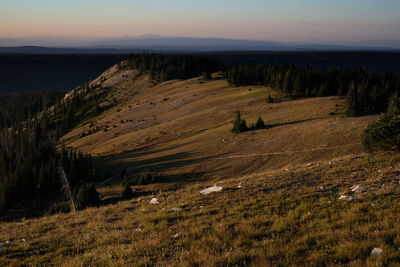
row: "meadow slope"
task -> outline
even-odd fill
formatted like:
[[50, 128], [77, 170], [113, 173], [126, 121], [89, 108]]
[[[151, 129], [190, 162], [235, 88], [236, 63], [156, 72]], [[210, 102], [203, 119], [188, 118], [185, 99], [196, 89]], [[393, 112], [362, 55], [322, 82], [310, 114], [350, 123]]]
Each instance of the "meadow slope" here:
[[[344, 99], [337, 97], [314, 98], [291, 100], [281, 93], [262, 86], [231, 87], [217, 75], [213, 81], [204, 81], [200, 78], [156, 84], [145, 75], [140, 75], [134, 70], [123, 70], [113, 67], [90, 84], [93, 88], [89, 93], [106, 92], [107, 97], [100, 100], [101, 104], [114, 103], [113, 107], [95, 117], [87, 119], [63, 137], [60, 142], [67, 146], [94, 155], [100, 169], [109, 171], [114, 178], [97, 187], [105, 206], [67, 214], [50, 215], [40, 218], [1, 223], [0, 243], [11, 242], [0, 249], [0, 265], [129, 266], [332, 266], [344, 264], [355, 266], [399, 265], [400, 261], [399, 193], [400, 187], [400, 157], [388, 154], [368, 155], [362, 151], [361, 135], [366, 126], [375, 116], [348, 118], [343, 115]], [[118, 176], [123, 166], [127, 167], [130, 177], [142, 172], [154, 172], [162, 176], [158, 182], [150, 185], [132, 186], [136, 197], [127, 201], [121, 200], [122, 187]], [[232, 122], [238, 109], [249, 124], [254, 123], [260, 115], [269, 127], [265, 129], [236, 134], [231, 133]], [[200, 191], [214, 185], [222, 186], [222, 191], [203, 196]], [[371, 250], [376, 247], [384, 250], [379, 257], [370, 257]], [[267, 103], [266, 99], [269, 94], [275, 99], [275, 103]], [[157, 198], [160, 204], [150, 204], [151, 198]]]
[[[93, 83], [101, 90], [107, 90], [110, 98], [117, 105], [94, 118], [90, 118], [61, 139], [66, 145], [97, 157], [102, 166], [106, 166], [118, 174], [122, 165], [136, 170], [155, 170], [175, 180], [180, 176], [186, 181], [191, 180], [193, 173], [197, 177], [229, 177], [246, 174], [320, 160], [326, 160], [339, 156], [362, 153], [361, 142], [361, 133], [373, 116], [353, 118], [344, 118], [343, 113], [345, 100], [337, 97], [314, 98], [295, 100], [286, 99], [284, 95], [269, 88], [258, 86], [230, 87], [224, 79], [203, 82], [201, 78], [181, 81], [171, 81], [154, 85], [147, 76], [139, 75], [134, 70], [122, 71], [114, 70], [107, 73], [107, 79], [99, 79]], [[230, 132], [237, 109], [250, 126], [260, 115], [269, 127], [264, 130], [252, 131], [237, 135]], [[276, 99], [276, 103], [267, 103], [266, 99], [269, 94]]]

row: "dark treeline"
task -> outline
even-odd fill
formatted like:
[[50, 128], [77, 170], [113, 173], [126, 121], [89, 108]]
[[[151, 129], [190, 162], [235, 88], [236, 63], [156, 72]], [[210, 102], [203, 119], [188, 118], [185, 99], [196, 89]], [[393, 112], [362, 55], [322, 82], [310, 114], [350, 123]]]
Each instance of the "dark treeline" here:
[[253, 52], [249, 51], [235, 52], [228, 51], [224, 52], [215, 52], [203, 53], [201, 54], [225, 65], [240, 64], [244, 63], [249, 64], [265, 64], [278, 66], [282, 64], [290, 64], [302, 67], [312, 66], [319, 69], [327, 69], [334, 66], [340, 70], [350, 70], [356, 68], [362, 68], [371, 71], [394, 72], [400, 72], [400, 66], [398, 63], [400, 60], [400, 53], [395, 51], [392, 52], [388, 51], [255, 51]]
[[175, 79], [187, 79], [197, 77], [197, 76], [210, 77], [212, 72], [220, 71], [222, 66], [220, 66], [217, 62], [202, 56], [187, 55], [179, 54], [152, 54], [142, 53], [140, 54], [132, 54], [128, 59], [126, 67], [136, 69], [141, 73], [145, 72], [149, 73], [152, 79], [160, 81], [165, 81]]
[[42, 92], [25, 93], [17, 94], [0, 94], [0, 129], [7, 128], [14, 126], [18, 123], [33, 118], [36, 114], [45, 110], [58, 102], [66, 94], [61, 92], [47, 91]]
[[[70, 210], [70, 206], [62, 206], [56, 209], [57, 203], [61, 203], [66, 200], [66, 195], [60, 191], [66, 182], [60, 176], [61, 169], [66, 174], [69, 190], [77, 208], [83, 208], [95, 203], [99, 204], [99, 198], [87, 197], [86, 193], [92, 195], [95, 190], [92, 184], [98, 175], [92, 159], [89, 155], [84, 155], [64, 148], [56, 149], [58, 138], [86, 117], [101, 110], [96, 101], [99, 95], [93, 94], [89, 97], [84, 94], [91, 89], [86, 83], [79, 93], [72, 94], [69, 98], [55, 104], [52, 108], [47, 109], [61, 97], [58, 93], [40, 93], [13, 95], [8, 100], [5, 95], [3, 100], [8, 103], [0, 108], [3, 128], [0, 133], [0, 213], [14, 207], [28, 207], [33, 203], [52, 203], [40, 212], [50, 211], [54, 212]], [[17, 116], [13, 116], [14, 109]]]
[[[69, 181], [72, 194], [76, 196], [80, 188], [93, 181], [95, 176], [95, 170], [92, 158], [89, 156], [70, 151], [65, 150], [61, 152], [56, 151], [54, 144], [51, 140], [42, 137], [39, 129], [40, 125], [28, 125], [24, 131], [16, 134], [9, 132], [4, 133], [1, 137], [0, 154], [0, 213], [19, 204], [20, 207], [29, 206], [32, 201], [55, 200], [63, 196], [61, 189], [63, 185], [60, 175], [61, 168], [65, 171]], [[54, 211], [69, 211], [68, 206]]]
[[364, 70], [359, 68], [350, 70], [342, 71], [335, 68], [325, 69], [319, 69], [311, 67], [305, 68], [287, 64], [283, 64], [278, 66], [268, 65], [257, 65], [239, 64], [228, 67], [227, 77], [230, 84], [234, 86], [253, 85], [266, 85], [296, 97], [311, 97], [332, 96], [336, 95], [341, 96], [348, 96], [349, 107], [348, 111], [349, 115], [359, 115], [382, 112], [386, 110], [389, 97], [397, 90], [400, 89], [400, 73], [384, 73]]

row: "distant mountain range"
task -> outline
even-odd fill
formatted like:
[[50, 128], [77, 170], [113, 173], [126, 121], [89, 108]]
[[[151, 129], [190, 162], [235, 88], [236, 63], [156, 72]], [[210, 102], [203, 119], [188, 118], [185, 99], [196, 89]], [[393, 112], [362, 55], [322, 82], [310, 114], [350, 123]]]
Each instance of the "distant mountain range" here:
[[74, 36], [64, 37], [42, 36], [26, 38], [0, 38], [0, 53], [9, 53], [66, 54], [72, 53], [81, 54], [94, 54], [98, 53], [125, 54], [134, 51], [183, 52], [226, 51], [288, 51], [315, 50], [319, 51], [332, 50], [345, 50], [349, 51], [360, 50], [400, 50], [400, 40], [376, 40], [352, 42], [331, 42], [323, 40], [313, 40], [302, 42], [283, 42], [256, 40], [241, 40], [235, 39], [213, 38], [173, 37], [166, 37], [155, 35], [145, 35], [136, 37], [94, 38]]

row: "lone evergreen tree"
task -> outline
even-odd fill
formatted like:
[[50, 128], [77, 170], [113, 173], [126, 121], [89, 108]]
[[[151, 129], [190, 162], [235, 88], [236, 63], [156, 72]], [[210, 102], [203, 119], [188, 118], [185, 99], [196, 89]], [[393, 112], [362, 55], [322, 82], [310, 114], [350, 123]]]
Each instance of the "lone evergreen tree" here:
[[400, 98], [396, 92], [390, 99], [389, 106], [387, 112], [382, 114], [378, 120], [373, 122], [369, 124], [363, 135], [363, 145], [365, 149], [370, 152], [379, 150], [394, 151], [400, 151]]
[[265, 128], [265, 124], [262, 118], [260, 116], [257, 121], [255, 126], [257, 130], [258, 129], [263, 129]]
[[240, 111], [236, 111], [236, 118], [233, 124], [232, 132], [237, 133], [241, 133], [247, 131], [248, 129], [247, 125], [245, 120], [242, 120], [241, 116]]
[[128, 200], [133, 198], [133, 192], [131, 188], [128, 184], [125, 184], [124, 189], [122, 196], [122, 199]]

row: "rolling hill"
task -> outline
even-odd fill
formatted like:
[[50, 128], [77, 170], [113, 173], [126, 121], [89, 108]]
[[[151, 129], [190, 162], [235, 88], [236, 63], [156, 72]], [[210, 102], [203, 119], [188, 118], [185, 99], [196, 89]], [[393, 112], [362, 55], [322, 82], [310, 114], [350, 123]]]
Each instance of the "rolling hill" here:
[[[291, 100], [280, 92], [261, 86], [231, 87], [220, 74], [215, 73], [209, 82], [199, 78], [158, 83], [132, 69], [125, 69], [116, 64], [90, 83], [89, 92], [82, 86], [68, 93], [63, 101], [78, 93], [103, 96], [99, 101], [100, 106], [112, 106], [96, 116], [86, 119], [60, 139], [60, 144], [94, 156], [99, 167], [110, 172], [110, 178], [99, 184], [97, 188], [105, 206], [73, 213], [51, 215], [40, 218], [1, 223], [0, 242], [6, 244], [0, 247], [0, 265], [53, 265], [76, 266], [96, 265], [171, 266], [272, 266], [276, 265], [295, 266], [348, 265], [355, 266], [395, 265], [400, 263], [399, 190], [400, 161], [397, 155], [385, 154], [369, 155], [362, 151], [361, 136], [364, 129], [376, 116], [346, 118], [343, 113], [345, 99], [338, 97], [326, 97]], [[125, 201], [120, 198], [122, 190], [119, 174], [124, 166], [130, 177], [143, 173], [155, 173], [161, 177], [155, 184], [133, 186], [135, 198]], [[237, 109], [249, 125], [262, 116], [267, 128], [233, 135], [231, 128]], [[214, 185], [219, 190], [210, 194], [199, 193]], [[380, 256], [370, 256], [375, 247], [383, 250]], [[267, 103], [268, 94], [274, 98], [274, 103]]]

